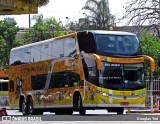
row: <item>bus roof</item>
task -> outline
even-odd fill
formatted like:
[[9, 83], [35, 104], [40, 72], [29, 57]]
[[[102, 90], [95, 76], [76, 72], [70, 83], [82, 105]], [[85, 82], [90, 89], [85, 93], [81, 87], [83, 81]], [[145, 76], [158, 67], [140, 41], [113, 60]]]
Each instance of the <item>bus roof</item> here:
[[[93, 34], [103, 34], [118, 35], [134, 35], [135, 37], [135, 34], [127, 32], [119, 31], [113, 31], [99, 30], [87, 30], [83, 31], [75, 32], [77, 33], [84, 33], [89, 32]], [[65, 38], [70, 36], [74, 36], [75, 33], [71, 33], [73, 34], [70, 34], [62, 36], [49, 39], [37, 42], [28, 44], [26, 45], [14, 48], [11, 49], [11, 51], [13, 51], [19, 49], [28, 47], [40, 44], [49, 42], [55, 40], [53, 39], [58, 39]]]
[[53, 40], [55, 38], [50, 38], [52, 39], [49, 39], [37, 42], [28, 44], [26, 45], [21, 46], [13, 48], [10, 50], [13, 51], [19, 49], [28, 47], [40, 44], [49, 42]]
[[135, 37], [135, 34], [133, 33], [121, 31], [114, 31], [100, 30], [87, 30], [78, 32], [77, 33], [85, 32], [83, 33], [88, 32], [95, 34], [104, 34], [117, 35], [134, 35]]
[[75, 32], [74, 34], [72, 33], [73, 34], [69, 34], [57, 37], [48, 39], [41, 41], [33, 43], [28, 44], [21, 46], [13, 48], [10, 50], [12, 51], [24, 48], [31, 47], [32, 46], [41, 44], [50, 42], [54, 40], [59, 39], [70, 37], [71, 37], [75, 36]]

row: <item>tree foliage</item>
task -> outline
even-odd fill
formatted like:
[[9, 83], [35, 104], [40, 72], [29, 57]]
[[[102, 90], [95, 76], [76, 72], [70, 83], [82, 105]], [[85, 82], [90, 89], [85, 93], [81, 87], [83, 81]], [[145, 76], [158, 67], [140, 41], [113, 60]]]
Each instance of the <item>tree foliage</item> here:
[[127, 2], [125, 9], [126, 11], [125, 16], [123, 18], [128, 20], [127, 23], [127, 25], [144, 26], [142, 25], [151, 25], [149, 26], [148, 26], [148, 30], [152, 30], [155, 34], [156, 35], [160, 38], [159, 26], [158, 26], [160, 23], [160, 0], [129, 0], [131, 1]]
[[14, 22], [9, 22], [5, 20], [4, 21], [0, 21], [0, 62], [1, 68], [6, 69], [8, 68], [9, 60], [9, 56], [11, 48], [21, 45], [21, 43], [15, 40], [16, 35], [19, 29], [16, 25], [16, 23]]
[[48, 4], [49, 2], [49, 0], [24, 0], [25, 2], [36, 5], [40, 6], [44, 6]]
[[95, 29], [105, 29], [115, 25], [115, 17], [110, 13], [109, 4], [108, 0], [87, 0], [86, 4], [85, 5], [82, 9], [83, 10], [85, 10], [86, 17], [89, 21], [88, 20], [89, 25], [94, 25], [95, 27]]
[[[155, 38], [155, 37], [148, 33], [143, 34], [140, 38], [140, 41], [143, 53], [144, 54], [150, 56], [154, 59], [157, 64], [158, 61], [159, 56], [160, 58], [160, 49], [159, 51], [160, 45], [160, 39]], [[150, 65], [149, 64], [147, 61], [145, 68], [146, 66], [146, 68], [144, 69], [149, 70]]]
[[66, 32], [64, 30], [63, 25], [62, 27], [60, 22], [58, 22], [55, 18], [51, 18], [44, 20], [43, 21], [43, 17], [44, 16], [40, 15], [39, 16], [35, 18], [34, 16], [34, 19], [36, 19], [36, 22], [34, 26], [23, 34], [22, 37], [22, 41], [26, 43], [30, 43], [37, 42], [51, 38], [59, 36], [66, 34]]

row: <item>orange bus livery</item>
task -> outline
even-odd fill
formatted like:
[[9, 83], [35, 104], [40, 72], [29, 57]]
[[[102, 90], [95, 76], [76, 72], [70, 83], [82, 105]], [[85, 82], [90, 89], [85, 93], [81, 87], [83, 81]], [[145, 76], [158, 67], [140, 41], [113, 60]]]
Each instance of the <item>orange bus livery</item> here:
[[154, 60], [150, 57], [143, 55], [140, 44], [137, 37], [134, 34], [126, 32], [110, 31], [92, 31], [82, 31], [34, 43], [15, 48], [12, 49], [10, 55], [9, 80], [9, 104], [11, 108], [20, 110], [25, 115], [32, 114], [42, 114], [46, 111], [53, 112], [56, 114], [71, 114], [75, 111], [79, 111], [80, 114], [85, 114], [88, 109], [106, 109], [110, 112], [117, 112], [117, 114], [123, 114], [124, 108], [127, 107], [144, 107], [145, 105], [146, 89], [144, 79], [144, 60], [146, 59], [150, 60], [152, 73], [155, 69], [155, 65]]

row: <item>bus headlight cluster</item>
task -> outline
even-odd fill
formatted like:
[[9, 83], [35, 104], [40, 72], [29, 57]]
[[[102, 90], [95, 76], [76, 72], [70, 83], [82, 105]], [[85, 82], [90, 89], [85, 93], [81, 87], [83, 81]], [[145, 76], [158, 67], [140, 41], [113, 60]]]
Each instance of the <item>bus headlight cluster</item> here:
[[133, 92], [132, 90], [131, 95], [134, 96], [135, 94], [134, 90]]
[[141, 93], [143, 94], [138, 94], [139, 97], [141, 97], [145, 96], [145, 93]]

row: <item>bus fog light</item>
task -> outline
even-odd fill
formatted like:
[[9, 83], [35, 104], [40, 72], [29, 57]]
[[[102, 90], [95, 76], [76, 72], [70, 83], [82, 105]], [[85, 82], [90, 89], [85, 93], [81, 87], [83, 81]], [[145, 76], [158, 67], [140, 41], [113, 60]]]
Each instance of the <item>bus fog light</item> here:
[[145, 100], [144, 99], [141, 103], [141, 104], [145, 104]]

